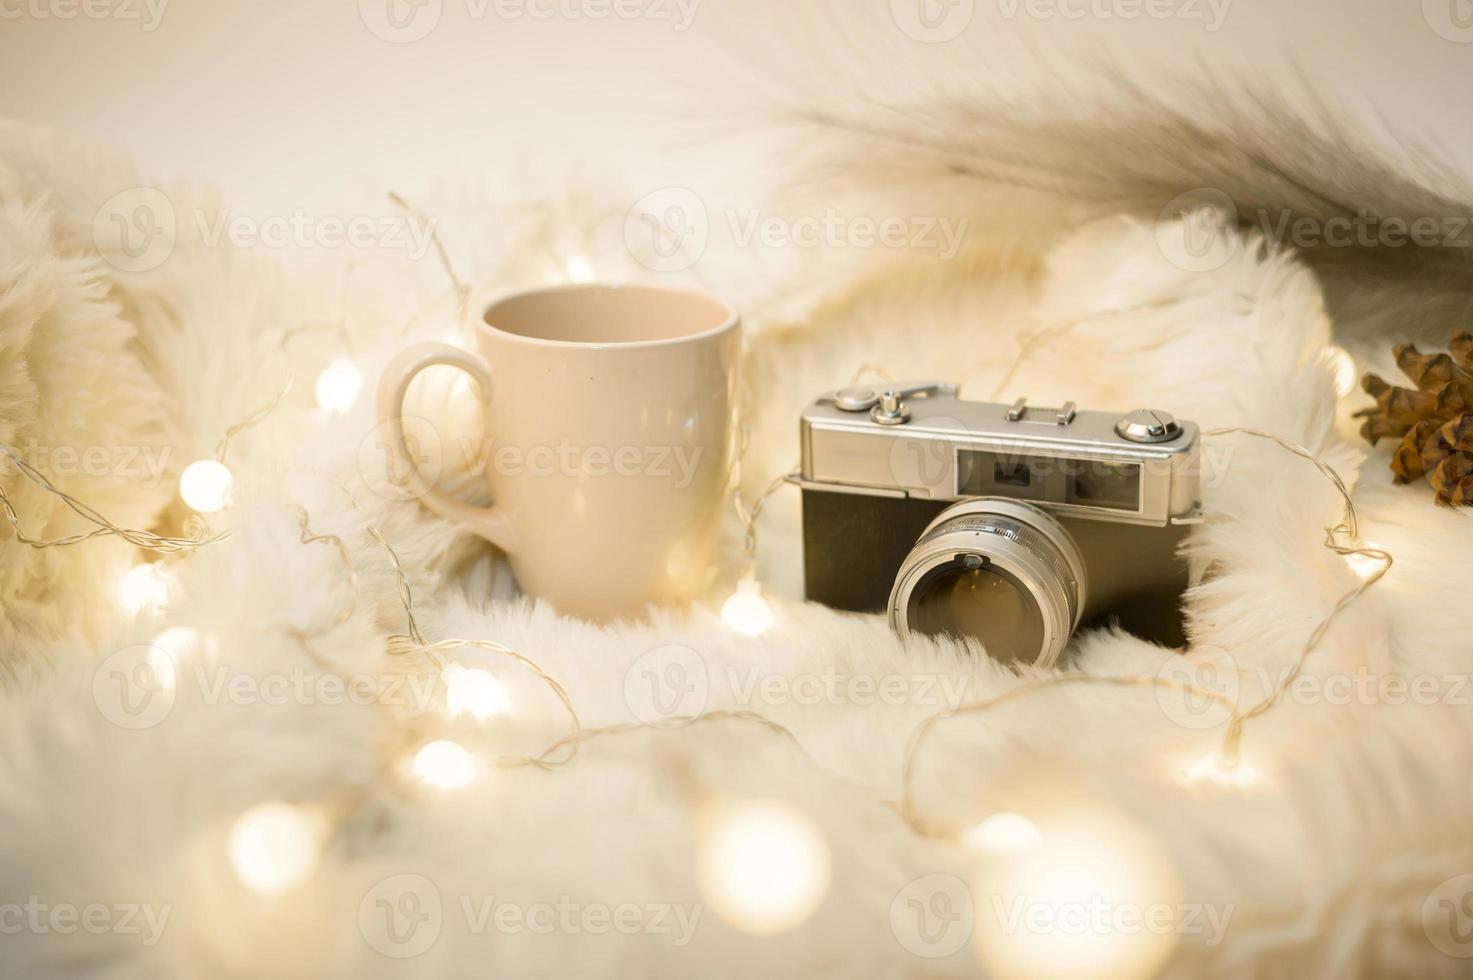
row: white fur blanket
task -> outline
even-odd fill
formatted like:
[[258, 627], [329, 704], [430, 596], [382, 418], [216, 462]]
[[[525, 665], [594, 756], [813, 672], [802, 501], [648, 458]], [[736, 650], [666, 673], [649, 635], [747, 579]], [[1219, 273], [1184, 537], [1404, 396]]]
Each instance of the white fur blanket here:
[[[760, 523], [760, 574], [778, 603], [775, 628], [754, 639], [729, 631], [710, 607], [656, 611], [647, 623], [595, 629], [513, 596], [493, 555], [414, 505], [377, 496], [371, 398], [332, 418], [315, 408], [311, 379], [343, 355], [368, 378], [404, 343], [463, 331], [439, 262], [382, 248], [330, 256], [208, 243], [194, 216], [216, 205], [183, 187], [161, 189], [181, 220], [166, 260], [132, 272], [117, 229], [93, 219], [111, 196], [146, 183], [122, 161], [13, 127], [0, 142], [0, 436], [72, 494], [127, 528], [179, 529], [178, 474], [295, 377], [297, 383], [268, 417], [230, 440], [237, 504], [210, 524], [231, 537], [167, 562], [167, 602], [130, 613], [116, 598], [123, 575], [148, 556], [112, 537], [41, 551], [0, 537], [5, 683], [0, 695], [0, 974], [17, 977], [918, 976], [1301, 976], [1460, 975], [1473, 948], [1460, 930], [1473, 861], [1467, 565], [1473, 522], [1433, 505], [1426, 487], [1392, 487], [1383, 458], [1357, 442], [1349, 417], [1360, 397], [1337, 397], [1330, 324], [1315, 276], [1296, 258], [1227, 232], [1220, 266], [1192, 272], [1168, 261], [1148, 220], [1099, 216], [1043, 249], [1016, 246], [981, 216], [955, 261], [899, 253], [856, 264], [785, 252], [776, 263], [713, 251], [689, 274], [748, 310], [752, 445], [743, 483], [750, 495], [793, 464], [800, 406], [868, 365], [963, 383], [969, 397], [990, 399], [1029, 337], [1041, 336], [1001, 394], [1120, 410], [1150, 403], [1210, 426], [1258, 426], [1310, 448], [1352, 483], [1366, 538], [1396, 555], [1392, 573], [1339, 617], [1286, 702], [1248, 725], [1243, 756], [1259, 777], [1250, 786], [1187, 782], [1182, 773], [1217, 746], [1221, 715], [1195, 715], [1150, 688], [1048, 688], [939, 728], [916, 766], [916, 806], [929, 822], [964, 828], [1002, 811], [1027, 815], [1043, 848], [1003, 857], [914, 833], [897, 812], [906, 743], [930, 714], [1029, 682], [949, 643], [901, 645], [882, 621], [800, 604], [797, 500], [780, 492]], [[1190, 665], [1209, 664], [1251, 704], [1280, 679], [1357, 571], [1321, 545], [1339, 499], [1315, 467], [1267, 443], [1227, 436], [1210, 444], [1222, 466], [1191, 553], [1204, 584], [1190, 595]], [[423, 743], [452, 738], [484, 761], [538, 753], [566, 730], [567, 713], [545, 684], [502, 655], [469, 647], [448, 655], [500, 678], [509, 708], [487, 722], [448, 719], [431, 665], [389, 643], [407, 627], [392, 568], [371, 526], [398, 552], [424, 637], [498, 640], [560, 681], [587, 728], [637, 721], [628, 678], [672, 644], [699, 685], [688, 709], [754, 711], [790, 729], [797, 741], [735, 719], [596, 739], [560, 768], [485, 768], [459, 790], [426, 788], [408, 769]], [[610, 240], [603, 200], [528, 209], [449, 192], [423, 201], [474, 296], [558, 279], [576, 256], [600, 276], [650, 275]], [[754, 800], [780, 806], [814, 834], [744, 854], [736, 879], [814, 886], [788, 928], [760, 936], [707, 858], [722, 814]], [[266, 801], [286, 801], [319, 821], [310, 873], [276, 895], [248, 887], [230, 850], [240, 814]], [[98, 683], [173, 625], [194, 627], [206, 641], [182, 656], [166, 711], [140, 726], [108, 709]], [[1064, 669], [1098, 675], [1158, 675], [1184, 656], [1117, 633], [1079, 636]], [[92, 527], [7, 467], [1, 480], [27, 533], [49, 539]], [[450, 426], [476, 424], [468, 392], [446, 382], [416, 408]], [[344, 698], [333, 671], [367, 680], [377, 698]], [[1357, 347], [1363, 368], [1394, 371], [1379, 342]], [[1400, 695], [1392, 678], [1433, 680], [1432, 696]], [[302, 511], [315, 534], [340, 536], [353, 574], [332, 542], [303, 542]], [[729, 589], [740, 544], [734, 521], [721, 582]], [[898, 206], [871, 189], [868, 215]], [[449, 453], [450, 479], [473, 486]]]

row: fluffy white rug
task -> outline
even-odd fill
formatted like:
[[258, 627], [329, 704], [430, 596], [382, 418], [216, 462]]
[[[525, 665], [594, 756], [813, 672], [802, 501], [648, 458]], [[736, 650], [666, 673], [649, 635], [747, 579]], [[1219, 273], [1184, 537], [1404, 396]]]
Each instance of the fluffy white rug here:
[[[597, 629], [517, 598], [494, 556], [411, 503], [385, 499], [368, 396], [339, 418], [315, 409], [311, 382], [333, 358], [348, 356], [367, 378], [410, 339], [467, 335], [434, 252], [415, 262], [393, 247], [321, 254], [215, 245], [195, 217], [217, 206], [183, 187], [162, 189], [177, 218], [177, 243], [157, 267], [132, 272], [121, 229], [93, 218], [112, 196], [147, 183], [123, 161], [14, 126], [0, 140], [0, 439], [121, 526], [178, 531], [189, 512], [175, 498], [178, 474], [295, 377], [296, 385], [268, 417], [229, 442], [238, 503], [210, 525], [231, 537], [168, 562], [166, 607], [130, 613], [118, 604], [119, 581], [146, 556], [112, 537], [36, 552], [6, 532], [0, 546], [6, 680], [0, 707], [0, 924], [4, 975], [20, 977], [907, 976], [1286, 976], [1460, 975], [1468, 956], [1459, 875], [1473, 871], [1467, 560], [1473, 537], [1468, 516], [1434, 508], [1424, 487], [1400, 488], [1355, 439], [1349, 416], [1361, 399], [1337, 397], [1330, 324], [1315, 276], [1296, 259], [1229, 231], [1220, 267], [1193, 273], [1166, 259], [1154, 224], [1126, 214], [1040, 235], [1005, 236], [970, 200], [948, 214], [976, 222], [956, 260], [901, 252], [844, 264], [791, 249], [770, 261], [719, 245], [689, 274], [750, 311], [748, 493], [792, 467], [801, 405], [873, 363], [899, 376], [958, 380], [971, 398], [1027, 396], [1103, 408], [1160, 405], [1204, 425], [1265, 428], [1312, 449], [1352, 482], [1366, 537], [1395, 553], [1393, 572], [1335, 621], [1290, 699], [1246, 728], [1251, 785], [1189, 783], [1182, 774], [1216, 747], [1222, 721], [1145, 687], [1046, 689], [940, 727], [916, 766], [916, 807], [929, 823], [968, 828], [1001, 811], [1025, 814], [1042, 839], [1010, 856], [914, 833], [897, 812], [905, 746], [927, 716], [1028, 683], [951, 644], [898, 643], [882, 621], [801, 605], [797, 500], [780, 492], [761, 521], [760, 574], [778, 601], [775, 629], [758, 639], [732, 633], [712, 611], [734, 576], [738, 527], [710, 607], [653, 612], [649, 622]], [[1313, 466], [1267, 443], [1226, 436], [1208, 446], [1219, 468], [1191, 554], [1205, 583], [1190, 596], [1192, 666], [1208, 665], [1250, 704], [1274, 685], [1358, 573], [1321, 545], [1339, 498]], [[648, 719], [641, 682], [675, 664], [685, 671], [681, 710], [759, 712], [797, 737], [736, 719], [594, 739], [560, 768], [485, 769], [459, 790], [426, 788], [408, 769], [420, 745], [452, 738], [485, 761], [538, 753], [567, 729], [567, 712], [544, 684], [502, 655], [467, 647], [449, 656], [501, 678], [510, 708], [487, 722], [448, 719], [432, 665], [389, 640], [407, 627], [392, 567], [371, 526], [398, 552], [425, 637], [495, 640], [523, 653], [563, 685], [587, 728]], [[602, 277], [648, 276], [618, 242], [625, 208], [615, 196], [531, 209], [466, 191], [424, 200], [474, 297], [560, 278], [581, 257]], [[321, 851], [305, 879], [269, 896], [241, 880], [231, 830], [251, 806], [285, 800], [320, 823]], [[118, 707], [142, 645], [177, 624], [197, 628], [205, 642], [181, 655], [171, 695], [145, 725]], [[1098, 675], [1154, 675], [1182, 664], [1182, 653], [1103, 631], [1078, 638], [1065, 669]], [[759, 800], [817, 835], [766, 839], [734, 869], [710, 866], [727, 814]], [[8, 468], [2, 481], [28, 534], [56, 538], [91, 526]], [[801, 900], [806, 869], [817, 901], [789, 928], [758, 936], [736, 884]], [[416, 411], [453, 427], [475, 425], [472, 399], [452, 378], [430, 378]], [[870, 188], [862, 215], [907, 214], [899, 199]], [[332, 542], [303, 542], [302, 510], [315, 534], [341, 536], [353, 574]], [[448, 478], [472, 491], [464, 459], [446, 449]], [[345, 698], [335, 674], [358, 677], [376, 696]], [[1409, 696], [1388, 678], [1432, 680], [1433, 696]], [[1044, 335], [1003, 385], [1028, 337]]]

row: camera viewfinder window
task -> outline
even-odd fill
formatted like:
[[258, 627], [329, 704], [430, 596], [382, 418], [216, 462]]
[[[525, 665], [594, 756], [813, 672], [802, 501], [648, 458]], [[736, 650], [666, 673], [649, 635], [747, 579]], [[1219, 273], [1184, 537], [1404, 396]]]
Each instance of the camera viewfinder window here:
[[1065, 503], [1124, 511], [1139, 511], [1140, 501], [1141, 468], [1139, 464], [1098, 460], [1069, 460]]
[[957, 496], [993, 496], [1049, 504], [1064, 504], [1127, 512], [1139, 511], [1142, 474], [1140, 463], [1085, 459], [1071, 459], [1013, 452], [997, 452], [981, 450], [959, 450], [957, 456]]
[[1016, 453], [973, 450], [959, 450], [957, 456], [957, 492], [959, 496], [993, 496], [1037, 502], [1062, 502], [1063, 496], [1061, 461], [1050, 457]]

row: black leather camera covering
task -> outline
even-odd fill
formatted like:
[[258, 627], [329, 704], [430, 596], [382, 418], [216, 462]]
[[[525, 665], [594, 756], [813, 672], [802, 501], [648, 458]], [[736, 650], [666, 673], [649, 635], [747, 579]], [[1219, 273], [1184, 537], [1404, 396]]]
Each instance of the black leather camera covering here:
[[[883, 497], [855, 493], [803, 490], [802, 498], [806, 598], [837, 609], [871, 613], [887, 612], [886, 606], [899, 567], [927, 525], [952, 502]], [[1081, 519], [1053, 513], [1074, 538], [1084, 557], [1089, 586], [1081, 628], [1114, 623], [1143, 639], [1177, 648], [1185, 643], [1181, 598], [1188, 584], [1187, 563], [1177, 552], [1190, 527], [1175, 526], [1153, 527]]]

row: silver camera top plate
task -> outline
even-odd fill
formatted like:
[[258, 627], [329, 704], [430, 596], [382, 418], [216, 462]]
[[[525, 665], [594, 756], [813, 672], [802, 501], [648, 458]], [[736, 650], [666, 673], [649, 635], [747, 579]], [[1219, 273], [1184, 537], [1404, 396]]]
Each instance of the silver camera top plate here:
[[1022, 399], [1010, 405], [970, 402], [958, 398], [956, 385], [923, 382], [848, 389], [822, 396], [804, 411], [801, 423], [803, 485], [807, 488], [945, 500], [991, 495], [1021, 500], [1084, 518], [1149, 525], [1200, 521], [1200, 444], [1198, 427], [1157, 410], [1118, 412], [1080, 411], [1070, 402], [1058, 408], [1035, 408]]

